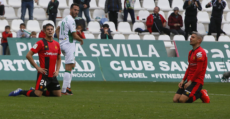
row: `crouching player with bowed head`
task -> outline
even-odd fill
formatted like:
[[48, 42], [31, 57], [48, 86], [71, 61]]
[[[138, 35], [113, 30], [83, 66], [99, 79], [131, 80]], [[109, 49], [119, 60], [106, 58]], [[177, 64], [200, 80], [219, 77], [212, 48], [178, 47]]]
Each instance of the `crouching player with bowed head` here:
[[[210, 99], [207, 93], [207, 90], [203, 89], [202, 89], [204, 82], [205, 75], [207, 66], [207, 56], [205, 50], [199, 45], [201, 44], [203, 39], [201, 35], [195, 32], [194, 31], [190, 39], [190, 46], [191, 44], [193, 48], [194, 49], [189, 52], [188, 59], [189, 64], [184, 77], [180, 83], [178, 85], [179, 88], [173, 99], [173, 102], [178, 103], [176, 102], [185, 103], [191, 103], [195, 101], [200, 98], [201, 98], [202, 102], [205, 103], [209, 103], [210, 101]], [[187, 81], [187, 82], [184, 81], [188, 80]]]
[[[29, 61], [37, 70], [38, 71], [37, 80], [36, 84], [35, 89], [29, 90], [24, 90], [20, 89], [20, 88], [10, 93], [9, 96], [13, 96], [24, 95], [28, 97], [39, 97], [43, 95], [44, 96], [53, 96], [60, 97], [61, 95], [60, 85], [56, 77], [58, 75], [60, 67], [61, 61], [61, 52], [59, 43], [54, 40], [53, 41], [54, 26], [51, 24], [47, 24], [45, 28], [46, 37], [43, 39], [38, 41], [28, 53], [26, 57]], [[35, 53], [39, 53], [39, 57], [40, 67], [35, 63], [33, 57], [32, 57]], [[55, 64], [56, 66], [56, 71], [55, 68]], [[44, 89], [47, 88], [47, 90]]]

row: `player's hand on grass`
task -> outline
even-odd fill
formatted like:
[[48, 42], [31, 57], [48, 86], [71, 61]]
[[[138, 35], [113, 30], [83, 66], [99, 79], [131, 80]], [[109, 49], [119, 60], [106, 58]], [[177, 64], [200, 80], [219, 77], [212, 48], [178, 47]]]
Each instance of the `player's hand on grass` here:
[[181, 90], [183, 87], [182, 86], [184, 82], [184, 80], [182, 80], [178, 85], [178, 86]]
[[186, 83], [184, 87], [185, 89], [190, 86], [192, 82], [190, 81]]
[[47, 69], [39, 67], [37, 69], [38, 72], [43, 74], [47, 74]]
[[53, 74], [54, 77], [58, 76], [59, 72], [60, 71], [55, 71]]

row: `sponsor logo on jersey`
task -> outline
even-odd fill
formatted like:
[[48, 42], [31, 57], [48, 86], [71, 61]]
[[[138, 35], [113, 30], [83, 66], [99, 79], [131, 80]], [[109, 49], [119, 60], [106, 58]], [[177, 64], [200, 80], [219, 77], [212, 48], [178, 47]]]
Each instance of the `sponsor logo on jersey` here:
[[58, 55], [58, 53], [54, 53], [50, 52], [51, 53], [47, 52], [43, 54], [48, 55], [54, 56], [52, 55]]
[[188, 96], [191, 92], [187, 90], [185, 90], [185, 91]]
[[36, 49], [38, 45], [39, 44], [34, 44], [33, 49]]
[[55, 46], [55, 49], [57, 49], [57, 46]]
[[202, 52], [198, 52], [196, 55], [198, 59], [201, 59], [202, 57]]

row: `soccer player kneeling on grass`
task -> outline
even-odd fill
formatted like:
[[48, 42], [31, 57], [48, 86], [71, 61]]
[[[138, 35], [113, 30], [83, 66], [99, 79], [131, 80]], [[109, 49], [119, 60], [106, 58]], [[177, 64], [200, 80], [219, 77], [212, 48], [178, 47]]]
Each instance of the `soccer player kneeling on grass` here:
[[[60, 85], [56, 77], [58, 75], [60, 67], [61, 61], [61, 52], [59, 43], [54, 40], [53, 41], [54, 26], [51, 24], [47, 24], [45, 29], [46, 37], [43, 39], [38, 41], [28, 53], [26, 57], [32, 65], [36, 68], [38, 72], [36, 85], [35, 89], [27, 90], [18, 89], [10, 93], [9, 96], [13, 96], [24, 95], [30, 97], [39, 97], [43, 95], [44, 96], [55, 96], [60, 97], [61, 95]], [[40, 67], [35, 63], [33, 57], [32, 57], [35, 53], [39, 53], [39, 57]], [[55, 64], [56, 66], [56, 72], [55, 69]], [[47, 88], [47, 90], [43, 89]]]
[[[207, 93], [207, 90], [203, 89], [202, 89], [204, 82], [205, 75], [207, 66], [207, 56], [205, 51], [200, 45], [203, 39], [201, 35], [195, 32], [194, 32], [191, 37], [190, 40], [190, 46], [191, 44], [193, 48], [194, 49], [189, 52], [188, 59], [189, 64], [184, 77], [183, 79], [178, 85], [179, 88], [173, 99], [173, 102], [178, 103], [176, 102], [185, 103], [191, 103], [195, 101], [200, 98], [201, 98], [202, 102], [205, 103], [209, 103], [210, 101], [210, 99]], [[187, 82], [184, 81], [188, 80], [187, 81]]]

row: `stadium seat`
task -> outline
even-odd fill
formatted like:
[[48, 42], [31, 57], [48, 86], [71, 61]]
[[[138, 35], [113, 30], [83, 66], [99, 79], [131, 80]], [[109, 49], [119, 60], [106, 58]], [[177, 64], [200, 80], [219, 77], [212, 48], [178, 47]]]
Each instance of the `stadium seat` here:
[[168, 20], [167, 18], [166, 20], [165, 13], [163, 11], [159, 11], [159, 15], [160, 14], [164, 17], [167, 22]]
[[7, 6], [8, 7], [9, 6], [6, 0], [2, 0], [4, 1], [0, 4], [2, 4], [6, 7]]
[[154, 8], [156, 6], [154, 1], [152, 0], [143, 0], [143, 8], [149, 10], [151, 10], [151, 12]]
[[[123, 18], [123, 13], [118, 12], [118, 22], [123, 22], [124, 21]], [[127, 20], [128, 20], [128, 19], [127, 18]]]
[[[39, 5], [44, 8], [47, 8], [50, 1], [48, 0], [39, 0]], [[59, 5], [60, 7], [60, 2]]]
[[204, 35], [208, 34], [207, 33], [205, 29], [205, 26], [201, 23], [197, 23], [197, 30], [200, 34]]
[[[170, 16], [174, 11], [168, 11], [167, 18], [167, 20]], [[166, 19], [166, 18], [165, 17], [165, 19]]]
[[230, 13], [229, 11], [226, 15], [226, 21], [230, 22]]
[[97, 39], [101, 39], [101, 34], [99, 34], [97, 38]]
[[[173, 9], [171, 8], [168, 0], [158, 0], [158, 5], [162, 11], [169, 11]], [[179, 0], [176, 0], [177, 1]], [[174, 0], [174, 1], [175, 1], [175, 0]]]
[[20, 19], [14, 19], [13, 21], [12, 19], [11, 26], [11, 30], [16, 32], [20, 30], [20, 24], [24, 22]]
[[230, 42], [230, 40], [229, 36], [220, 36], [218, 41], [221, 42]]
[[47, 19], [46, 15], [46, 11], [42, 8], [34, 8], [33, 15], [35, 19], [40, 20], [46, 20]]
[[55, 26], [53, 21], [51, 20], [44, 20], [41, 26], [42, 29], [43, 27], [43, 26], [49, 23], [53, 25], [54, 27], [54, 32], [55, 30]]
[[30, 32], [35, 31], [36, 32], [40, 32], [41, 31], [39, 23], [37, 20], [30, 20], [28, 21], [26, 27], [27, 25], [27, 30]]
[[121, 2], [122, 6], [121, 4], [123, 11], [124, 9], [124, 4], [125, 0], [121, 0]]
[[94, 9], [93, 15], [93, 19], [96, 19], [98, 16], [101, 20], [101, 18], [105, 18], [105, 14], [104, 10], [100, 9], [96, 9], [95, 11]]
[[[38, 3], [35, 3], [35, 0], [34, 1], [34, 8], [40, 8], [40, 7]], [[48, 5], [47, 4], [47, 6], [48, 6]]]
[[214, 41], [215, 43], [215, 39], [214, 36], [210, 35], [206, 35], [205, 37], [204, 35], [203, 41], [209, 41], [213, 42]]
[[210, 19], [208, 13], [206, 12], [200, 11], [199, 13], [198, 11], [197, 18], [198, 18], [198, 22], [203, 23], [210, 23]]
[[68, 0], [68, 5], [70, 8], [71, 4], [73, 4], [73, 0]]
[[122, 34], [115, 34], [113, 37], [114, 40], [125, 40], [125, 36]]
[[142, 10], [144, 8], [142, 8], [139, 0], [137, 0], [134, 5], [134, 10]]
[[130, 24], [127, 22], [120, 22], [118, 25], [118, 31], [124, 34], [128, 34], [135, 33], [131, 31]]
[[85, 33], [86, 40], [87, 39], [95, 39], [95, 36], [93, 34], [89, 33]]
[[[0, 40], [2, 37], [2, 32], [0, 32]], [[1, 40], [0, 43], [1, 45]]]
[[0, 20], [0, 32], [6, 31], [5, 30], [5, 26], [9, 25], [8, 21], [4, 19], [5, 20]]
[[58, 8], [57, 18], [62, 18], [60, 10]]
[[9, 5], [13, 7], [21, 7], [21, 0], [8, 0]]
[[136, 28], [141, 28], [143, 30], [147, 29], [145, 28], [145, 24], [142, 22], [136, 22], [133, 24], [133, 28], [132, 29], [134, 33]]
[[224, 24], [223, 27], [223, 31], [227, 32], [225, 33], [229, 35], [230, 35], [230, 24]]
[[183, 11], [183, 9], [184, 1], [182, 0], [173, 0], [172, 3], [172, 9], [176, 7], [180, 8], [179, 9], [179, 11]]
[[128, 36], [128, 40], [141, 40], [140, 36], [137, 34], [131, 34]]
[[16, 16], [15, 11], [13, 7], [5, 7], [5, 12], [7, 13], [3, 16], [7, 18], [5, 19], [15, 19], [20, 18]]
[[[18, 19], [19, 18], [21, 18], [21, 8], [19, 8], [17, 12]], [[29, 16], [28, 9], [26, 9], [25, 19], [29, 19]]]
[[143, 20], [143, 19], [147, 20], [147, 18], [150, 14], [149, 11], [145, 10], [140, 10], [138, 14], [139, 18], [139, 20]]
[[182, 35], [175, 35], [173, 38], [174, 41], [185, 41], [185, 37]]
[[229, 12], [230, 11], [229, 6], [227, 1], [225, 2], [227, 3], [225, 9], [224, 10], [225, 12]]
[[13, 39], [14, 38], [18, 37], [17, 36], [16, 32], [12, 32]]
[[[62, 9], [67, 8], [68, 8], [67, 5], [67, 0], [59, 0], [59, 4], [58, 8]], [[48, 4], [47, 3], [47, 5], [48, 5]]]
[[222, 15], [222, 24], [229, 23], [229, 21], [226, 21], [225, 16], [226, 15]]
[[120, 33], [116, 31], [115, 24], [112, 22], [106, 22], [103, 24], [108, 24], [110, 29], [112, 31], [112, 35], [113, 34]]
[[99, 0], [98, 5], [98, 7], [104, 9], [105, 7], [105, 0]]
[[210, 2], [212, 1], [209, 0], [204, 0], [201, 2], [202, 10], [205, 11], [211, 12], [212, 11], [212, 7], [206, 8], [205, 6]]
[[165, 47], [173, 47], [174, 46], [171, 42], [171, 40], [169, 36], [167, 35], [159, 35], [158, 40], [163, 40], [164, 41]]
[[98, 7], [96, 1], [97, 0], [91, 0], [90, 5], [90, 9], [97, 9]]
[[156, 40], [155, 36], [150, 34], [147, 34], [143, 36], [143, 40]]
[[68, 15], [70, 14], [70, 9], [64, 9], [62, 17], [64, 18]]
[[92, 33], [100, 33], [100, 24], [99, 23], [95, 21], [91, 21], [90, 23], [89, 21], [88, 27], [88, 31]]

